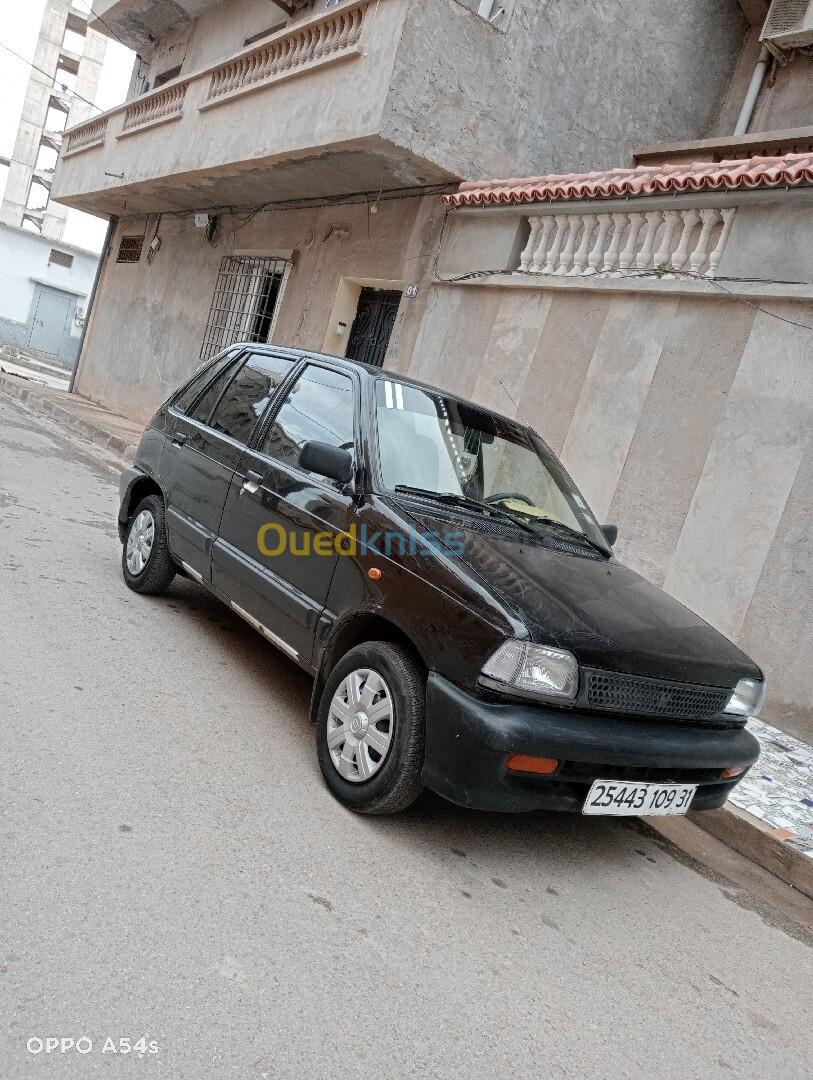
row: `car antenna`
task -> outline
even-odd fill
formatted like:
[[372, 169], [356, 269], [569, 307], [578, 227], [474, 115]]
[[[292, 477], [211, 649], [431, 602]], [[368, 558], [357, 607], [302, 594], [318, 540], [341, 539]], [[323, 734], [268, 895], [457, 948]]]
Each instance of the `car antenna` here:
[[499, 383], [509, 399], [514, 406], [526, 426], [530, 428], [531, 426], [527, 419], [522, 412], [520, 408], [511, 395], [502, 380], [500, 378]]

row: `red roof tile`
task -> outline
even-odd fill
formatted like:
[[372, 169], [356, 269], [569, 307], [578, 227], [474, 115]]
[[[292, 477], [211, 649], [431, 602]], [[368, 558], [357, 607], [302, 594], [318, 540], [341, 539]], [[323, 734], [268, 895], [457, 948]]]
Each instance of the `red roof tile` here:
[[443, 196], [443, 202], [454, 206], [523, 203], [543, 201], [608, 197], [657, 195], [662, 193], [813, 184], [813, 153], [807, 152], [774, 157], [756, 157], [740, 160], [619, 168], [601, 172], [562, 174], [528, 178], [461, 183], [458, 193]]

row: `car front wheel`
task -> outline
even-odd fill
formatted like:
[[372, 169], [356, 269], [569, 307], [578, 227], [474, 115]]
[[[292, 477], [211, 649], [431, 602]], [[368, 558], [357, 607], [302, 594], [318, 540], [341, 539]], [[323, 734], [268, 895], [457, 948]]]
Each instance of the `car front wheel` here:
[[158, 495], [149, 495], [138, 504], [127, 525], [122, 556], [122, 569], [126, 584], [134, 591], [146, 594], [157, 594], [166, 590], [176, 574], [176, 567], [169, 553], [166, 536], [164, 506], [163, 501]]
[[317, 719], [317, 752], [320, 766], [328, 788], [339, 801], [356, 812], [381, 815], [395, 813], [409, 806], [422, 792], [421, 774], [424, 755], [425, 721], [425, 675], [410, 653], [400, 646], [385, 642], [369, 642], [352, 649], [338, 663], [328, 678], [320, 702]]

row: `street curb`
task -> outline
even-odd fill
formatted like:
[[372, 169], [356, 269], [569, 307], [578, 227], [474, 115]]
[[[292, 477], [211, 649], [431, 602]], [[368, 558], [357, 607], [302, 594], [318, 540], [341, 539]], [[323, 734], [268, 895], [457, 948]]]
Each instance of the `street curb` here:
[[36, 384], [21, 385], [16, 381], [12, 381], [15, 377], [0, 373], [0, 393], [13, 399], [21, 401], [35, 412], [51, 417], [68, 429], [95, 444], [111, 451], [130, 464], [134, 459], [137, 445], [108, 432], [100, 424], [96, 424], [75, 415], [52, 400], [48, 395], [40, 393]]
[[719, 810], [689, 812], [686, 817], [703, 830], [716, 837], [755, 863], [812, 899], [813, 895], [813, 858], [805, 855], [777, 837], [769, 826], [744, 810], [729, 803]]

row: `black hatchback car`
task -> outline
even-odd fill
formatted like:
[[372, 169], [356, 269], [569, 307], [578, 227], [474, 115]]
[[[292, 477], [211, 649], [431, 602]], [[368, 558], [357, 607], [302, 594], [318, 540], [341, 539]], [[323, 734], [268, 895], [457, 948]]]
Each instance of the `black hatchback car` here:
[[125, 581], [135, 592], [160, 593], [179, 572], [204, 585], [315, 679], [312, 701], [319, 764], [329, 788], [342, 803], [356, 811], [383, 814], [406, 808], [426, 786], [462, 806], [503, 811], [551, 808], [609, 815], [653, 815], [719, 807], [759, 755], [758, 743], [744, 725], [762, 706], [762, 672], [738, 648], [672, 598], [613, 559], [614, 527], [600, 525], [554, 454], [530, 427], [434, 388], [338, 358], [262, 345], [234, 345], [210, 362], [159, 409], [142, 438], [133, 467], [122, 473], [119, 520]]

